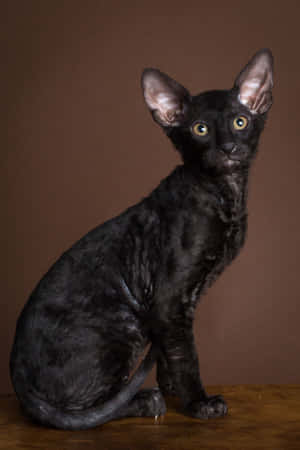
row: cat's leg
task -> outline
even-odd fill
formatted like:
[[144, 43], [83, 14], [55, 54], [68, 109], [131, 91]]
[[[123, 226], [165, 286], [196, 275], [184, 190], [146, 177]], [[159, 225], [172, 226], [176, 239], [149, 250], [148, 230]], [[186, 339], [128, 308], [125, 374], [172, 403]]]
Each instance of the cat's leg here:
[[156, 378], [160, 389], [164, 396], [176, 396], [176, 391], [170, 375], [169, 372], [167, 361], [163, 354], [161, 352], [157, 360], [157, 367]]
[[130, 417], [154, 417], [164, 415], [166, 412], [166, 406], [164, 398], [159, 388], [155, 388], [143, 389], [138, 392], [135, 396], [130, 403], [120, 410], [117, 414], [117, 418]]
[[186, 321], [184, 325], [173, 321], [171, 326], [164, 327], [166, 331], [160, 335], [160, 346], [165, 357], [168, 376], [172, 382], [172, 388], [181, 399], [185, 412], [191, 416], [201, 418], [220, 417], [226, 415], [227, 411], [227, 406], [222, 396], [208, 396], [201, 381], [197, 353], [195, 346], [191, 322], [188, 327]]

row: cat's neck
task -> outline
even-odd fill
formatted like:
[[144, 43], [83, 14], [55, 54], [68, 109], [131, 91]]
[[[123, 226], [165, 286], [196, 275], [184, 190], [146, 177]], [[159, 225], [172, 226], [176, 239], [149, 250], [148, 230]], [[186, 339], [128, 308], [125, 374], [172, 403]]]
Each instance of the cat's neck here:
[[244, 172], [234, 172], [230, 174], [227, 174], [221, 177], [221, 179], [217, 181], [218, 185], [220, 186], [224, 193], [224, 195], [233, 200], [239, 204], [245, 203], [247, 195], [248, 177], [248, 172]]
[[235, 172], [231, 174], [224, 175], [220, 184], [222, 191], [222, 195], [226, 203], [231, 216], [238, 218], [246, 213], [247, 206], [246, 205], [248, 189], [248, 172]]
[[[244, 169], [230, 173], [215, 176], [204, 173], [197, 173], [196, 177], [201, 185], [206, 189], [215, 195], [219, 202], [221, 207], [228, 216], [237, 217], [246, 213], [246, 205], [248, 189], [248, 170]], [[193, 168], [192, 171], [195, 177], [195, 171]]]

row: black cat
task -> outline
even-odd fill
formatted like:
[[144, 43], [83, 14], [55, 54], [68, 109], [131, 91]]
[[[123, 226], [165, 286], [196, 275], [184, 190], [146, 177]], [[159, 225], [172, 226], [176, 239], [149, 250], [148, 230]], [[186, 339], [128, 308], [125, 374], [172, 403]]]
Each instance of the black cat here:
[[[237, 78], [232, 90], [215, 90], [193, 96], [181, 85], [155, 68], [143, 71], [142, 84], [145, 100], [153, 116], [181, 154], [183, 162], [146, 198], [117, 217], [92, 230], [61, 256], [36, 287], [18, 320], [10, 364], [12, 382], [24, 412], [41, 424], [66, 429], [83, 429], [96, 426], [112, 419], [128, 416], [153, 416], [164, 414], [166, 410], [163, 394], [179, 395], [185, 412], [193, 417], [204, 418], [224, 416], [228, 410], [222, 396], [208, 396], [201, 382], [192, 328], [195, 308], [199, 297], [233, 259], [244, 244], [247, 224], [246, 206], [248, 171], [256, 152], [259, 138], [272, 102], [272, 55], [268, 49], [263, 49], [254, 56]], [[138, 391], [147, 374], [156, 361], [159, 388]], [[149, 352], [131, 380], [127, 377], [148, 343], [152, 343]]]

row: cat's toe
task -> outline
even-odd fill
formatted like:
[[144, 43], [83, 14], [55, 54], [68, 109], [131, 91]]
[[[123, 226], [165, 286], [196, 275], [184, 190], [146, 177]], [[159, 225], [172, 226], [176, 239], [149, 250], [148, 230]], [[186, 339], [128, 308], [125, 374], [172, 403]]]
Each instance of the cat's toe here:
[[215, 395], [213, 396], [209, 396], [207, 399], [193, 402], [187, 406], [186, 410], [187, 414], [191, 415], [193, 417], [204, 419], [222, 417], [226, 415], [228, 411], [227, 405], [224, 399], [221, 395]]
[[160, 416], [165, 414], [167, 409], [165, 401], [162, 393], [159, 388], [153, 388], [151, 389], [146, 389], [140, 392], [140, 398], [142, 409], [142, 416]]

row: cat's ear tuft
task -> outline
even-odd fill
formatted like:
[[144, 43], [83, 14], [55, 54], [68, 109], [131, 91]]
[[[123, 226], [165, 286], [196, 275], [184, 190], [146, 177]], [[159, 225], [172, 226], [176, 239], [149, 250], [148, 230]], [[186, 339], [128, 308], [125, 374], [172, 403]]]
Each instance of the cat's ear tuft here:
[[167, 75], [157, 69], [149, 68], [143, 71], [142, 78], [142, 87], [145, 100], [155, 120], [163, 126], [168, 127], [178, 126], [182, 124], [185, 119], [190, 99], [190, 94], [185, 88]]
[[262, 49], [256, 53], [241, 72], [237, 78], [234, 86], [238, 88], [238, 95], [239, 101], [249, 109], [253, 114], [262, 114], [268, 111], [272, 104], [273, 71], [273, 59], [271, 51], [268, 49]]

